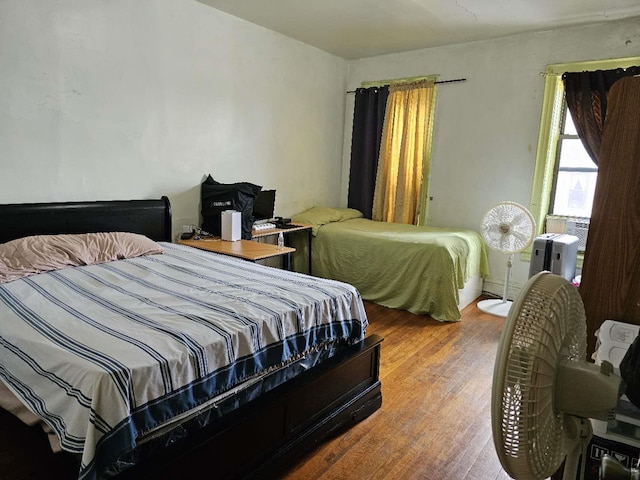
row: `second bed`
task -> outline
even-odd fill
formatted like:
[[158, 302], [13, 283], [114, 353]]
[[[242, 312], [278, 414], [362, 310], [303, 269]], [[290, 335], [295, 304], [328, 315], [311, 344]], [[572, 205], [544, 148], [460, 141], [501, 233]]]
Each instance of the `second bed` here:
[[[418, 314], [427, 314], [440, 321], [458, 321], [461, 317], [460, 310], [479, 296], [482, 290], [482, 279], [488, 275], [488, 265], [486, 248], [479, 234], [471, 230], [438, 228], [373, 221], [363, 218], [362, 213], [355, 209], [315, 207], [292, 217], [293, 222], [313, 224], [312, 257], [313, 275], [347, 282], [357, 287], [363, 298], [388, 307], [406, 310]], [[294, 267], [302, 269], [305, 264], [299, 256]]]

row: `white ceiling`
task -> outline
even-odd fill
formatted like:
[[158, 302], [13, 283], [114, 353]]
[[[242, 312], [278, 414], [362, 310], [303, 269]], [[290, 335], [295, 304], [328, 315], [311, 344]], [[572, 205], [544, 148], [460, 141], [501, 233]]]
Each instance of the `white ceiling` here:
[[636, 0], [197, 0], [204, 4], [275, 31], [346, 59], [354, 59], [418, 49], [493, 38], [531, 31], [540, 31], [565, 26], [602, 22], [640, 15], [640, 1]]

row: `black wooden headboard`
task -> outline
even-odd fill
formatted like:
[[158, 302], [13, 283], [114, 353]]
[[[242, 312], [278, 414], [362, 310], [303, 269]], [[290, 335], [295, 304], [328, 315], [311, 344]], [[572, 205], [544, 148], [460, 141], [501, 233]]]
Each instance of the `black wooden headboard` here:
[[51, 203], [13, 204], [0, 205], [0, 243], [31, 235], [74, 233], [85, 233], [123, 231], [142, 234], [156, 241], [171, 241], [172, 230], [171, 217], [171, 206], [168, 198], [164, 196], [155, 200], [125, 200]]

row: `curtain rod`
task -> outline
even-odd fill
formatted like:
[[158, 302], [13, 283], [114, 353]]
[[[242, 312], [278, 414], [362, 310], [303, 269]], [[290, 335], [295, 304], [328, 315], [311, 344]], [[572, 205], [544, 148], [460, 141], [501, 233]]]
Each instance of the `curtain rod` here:
[[[446, 80], [440, 81], [436, 81], [435, 84], [441, 84], [456, 83], [463, 82], [467, 80], [466, 78], [460, 78], [456, 79]], [[355, 90], [350, 90], [352, 91], [348, 91], [345, 93], [355, 93]], [[383, 86], [385, 85], [380, 85]]]

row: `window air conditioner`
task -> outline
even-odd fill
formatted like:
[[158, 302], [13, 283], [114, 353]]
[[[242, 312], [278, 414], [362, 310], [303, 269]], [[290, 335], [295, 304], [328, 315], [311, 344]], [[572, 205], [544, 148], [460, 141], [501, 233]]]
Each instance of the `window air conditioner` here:
[[560, 233], [574, 235], [579, 238], [578, 247], [578, 251], [583, 252], [585, 251], [590, 218], [583, 217], [572, 217], [556, 215], [547, 215], [546, 220], [546, 233]]

